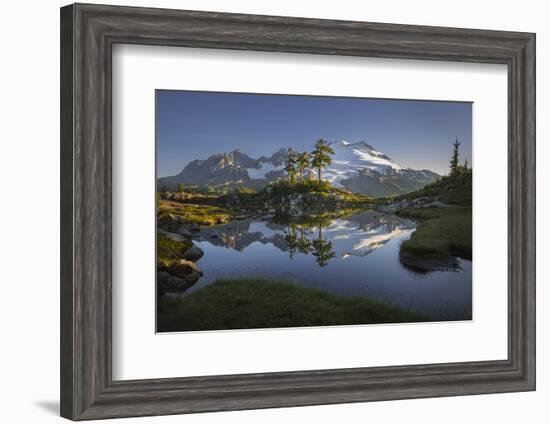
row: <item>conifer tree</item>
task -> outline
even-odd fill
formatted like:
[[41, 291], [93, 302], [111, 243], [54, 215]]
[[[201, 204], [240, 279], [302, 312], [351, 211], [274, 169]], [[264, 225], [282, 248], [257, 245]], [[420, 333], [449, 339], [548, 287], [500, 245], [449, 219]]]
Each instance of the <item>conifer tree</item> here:
[[453, 152], [452, 157], [450, 161], [450, 175], [453, 176], [457, 175], [459, 166], [459, 148], [460, 144], [456, 138], [454, 145], [453, 143]]
[[294, 183], [295, 181], [296, 174], [297, 170], [296, 167], [297, 163], [297, 159], [296, 152], [294, 152], [290, 147], [288, 150], [287, 157], [287, 161], [284, 169], [287, 173], [289, 181], [289, 182]]
[[297, 155], [297, 168], [299, 172], [301, 181], [304, 181], [304, 171], [311, 165], [312, 155], [308, 152], [302, 152]]
[[312, 153], [312, 159], [311, 163], [312, 167], [317, 169], [318, 176], [318, 180], [321, 181], [322, 173], [322, 168], [332, 163], [331, 155], [335, 153], [333, 149], [329, 146], [328, 142], [322, 139], [320, 139], [316, 142], [314, 151]]

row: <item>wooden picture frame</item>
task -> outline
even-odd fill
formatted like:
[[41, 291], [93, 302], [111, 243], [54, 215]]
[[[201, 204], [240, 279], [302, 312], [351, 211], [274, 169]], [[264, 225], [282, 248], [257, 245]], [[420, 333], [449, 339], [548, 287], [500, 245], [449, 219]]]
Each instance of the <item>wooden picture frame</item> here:
[[[61, 8], [61, 416], [76, 420], [280, 407], [535, 390], [535, 34], [479, 30], [187, 11], [76, 4]], [[112, 226], [111, 203], [112, 147], [111, 74], [112, 46], [117, 43], [267, 51], [504, 64], [508, 67], [508, 229], [508, 360], [214, 376], [118, 381], [112, 380], [111, 323], [111, 240]]]

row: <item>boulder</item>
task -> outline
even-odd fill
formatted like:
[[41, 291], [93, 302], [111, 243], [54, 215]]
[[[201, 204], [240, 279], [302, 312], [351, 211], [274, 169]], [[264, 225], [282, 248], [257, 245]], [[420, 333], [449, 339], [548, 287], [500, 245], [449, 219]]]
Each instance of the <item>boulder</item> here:
[[177, 233], [183, 237], [188, 239], [192, 238], [192, 233], [188, 229], [186, 226], [182, 226], [178, 229]]
[[204, 251], [198, 247], [194, 245], [193, 245], [188, 249], [187, 249], [183, 255], [183, 259], [194, 262], [198, 261], [204, 254]]
[[185, 241], [184, 237], [182, 235], [164, 230], [159, 228], [157, 231], [159, 235], [163, 235], [174, 241], [181, 242]]
[[158, 227], [164, 229], [168, 231], [173, 231], [180, 227], [182, 223], [182, 219], [180, 216], [170, 213], [164, 213], [159, 216], [157, 221]]
[[201, 275], [197, 273], [190, 274], [183, 277], [179, 277], [172, 275], [166, 271], [157, 271], [157, 280], [159, 292], [172, 292], [185, 290], [193, 285], [197, 282]]
[[166, 292], [183, 290], [195, 284], [201, 277], [203, 273], [196, 265], [194, 262], [184, 259], [180, 259], [167, 263], [159, 263], [157, 266], [157, 281], [161, 289]]
[[161, 270], [167, 272], [173, 276], [180, 278], [185, 278], [192, 274], [197, 274], [202, 277], [203, 272], [199, 270], [194, 262], [184, 259], [179, 259], [174, 261], [167, 264], [162, 264], [159, 266]]

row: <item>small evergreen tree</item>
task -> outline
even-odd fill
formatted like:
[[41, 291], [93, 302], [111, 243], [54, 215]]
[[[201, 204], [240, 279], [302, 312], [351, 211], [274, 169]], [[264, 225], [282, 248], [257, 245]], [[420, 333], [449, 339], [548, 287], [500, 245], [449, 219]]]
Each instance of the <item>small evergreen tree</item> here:
[[318, 175], [318, 180], [321, 181], [322, 175], [322, 168], [331, 164], [332, 160], [331, 156], [335, 153], [333, 149], [329, 146], [328, 142], [320, 138], [315, 144], [315, 148], [312, 154], [311, 166], [317, 169]]
[[460, 144], [456, 138], [454, 145], [453, 143], [453, 152], [452, 157], [450, 161], [450, 175], [452, 176], [456, 176], [459, 170], [459, 148]]
[[300, 179], [304, 182], [304, 171], [308, 168], [309, 168], [311, 164], [312, 156], [309, 152], [302, 152], [297, 154], [297, 167], [300, 175]]
[[296, 170], [297, 163], [297, 157], [296, 152], [294, 152], [290, 147], [288, 150], [287, 157], [287, 161], [284, 169], [287, 173], [290, 184], [295, 182], [295, 180], [297, 169]]
[[178, 184], [177, 189], [178, 193], [183, 193], [184, 189], [184, 185], [182, 184]]

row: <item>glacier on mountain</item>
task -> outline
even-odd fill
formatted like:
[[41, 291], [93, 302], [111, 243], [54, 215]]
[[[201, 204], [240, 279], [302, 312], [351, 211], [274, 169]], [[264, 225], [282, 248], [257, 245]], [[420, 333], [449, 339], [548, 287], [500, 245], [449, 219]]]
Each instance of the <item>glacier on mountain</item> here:
[[371, 170], [386, 175], [389, 170], [399, 171], [403, 168], [394, 162], [384, 154], [376, 150], [371, 146], [363, 141], [352, 143], [343, 140], [336, 142], [330, 143], [330, 147], [334, 150], [335, 153], [332, 157], [332, 164], [328, 166], [323, 170], [322, 177], [337, 187], [343, 187], [342, 181], [358, 176], [364, 169]]

